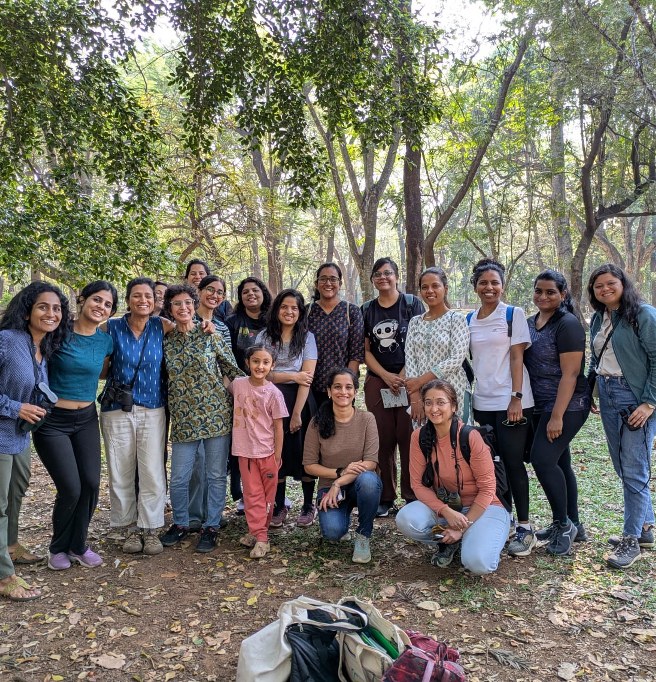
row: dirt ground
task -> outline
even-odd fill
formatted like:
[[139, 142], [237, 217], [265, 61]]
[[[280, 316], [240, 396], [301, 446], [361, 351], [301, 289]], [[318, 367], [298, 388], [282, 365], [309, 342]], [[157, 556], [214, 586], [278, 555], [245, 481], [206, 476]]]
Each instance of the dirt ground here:
[[[43, 588], [44, 599], [23, 603], [0, 602], [0, 679], [18, 681], [111, 680], [234, 680], [241, 639], [273, 620], [281, 602], [302, 594], [329, 601], [351, 594], [372, 600], [385, 615], [400, 625], [445, 639], [460, 649], [469, 681], [617, 680], [656, 681], [656, 609], [654, 553], [646, 554], [631, 572], [610, 572], [603, 563], [603, 540], [578, 545], [574, 557], [556, 559], [539, 550], [521, 561], [504, 556], [498, 574], [482, 578], [467, 575], [456, 565], [440, 571], [429, 564], [422, 549], [397, 535], [393, 518], [376, 520], [372, 564], [360, 567], [350, 562], [351, 546], [320, 543], [317, 527], [305, 530], [294, 528], [295, 506], [283, 532], [273, 537], [271, 554], [261, 561], [252, 561], [236, 541], [246, 528], [244, 519], [228, 509], [229, 526], [222, 532], [216, 551], [206, 555], [193, 553], [196, 537], [155, 557], [125, 555], [108, 530], [108, 494], [105, 486], [91, 532], [91, 544], [104, 556], [105, 566], [92, 570], [75, 567], [57, 574], [45, 566], [19, 567], [19, 573]], [[35, 457], [32, 482], [22, 515], [21, 540], [31, 548], [46, 553], [55, 488]]]

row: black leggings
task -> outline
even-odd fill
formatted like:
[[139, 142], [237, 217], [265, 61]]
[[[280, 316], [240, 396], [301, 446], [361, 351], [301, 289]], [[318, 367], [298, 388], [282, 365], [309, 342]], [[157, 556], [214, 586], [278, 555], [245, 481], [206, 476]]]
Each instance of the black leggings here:
[[548, 441], [546, 428], [551, 416], [551, 412], [533, 414], [534, 433], [531, 454], [531, 462], [552, 510], [553, 520], [563, 523], [569, 518], [574, 523], [579, 523], [578, 504], [578, 490], [576, 478], [571, 463], [570, 443], [584, 424], [589, 414], [588, 410], [564, 412], [562, 434], [552, 442]]
[[523, 409], [523, 414], [527, 421], [526, 425], [516, 426], [505, 426], [502, 422], [507, 420], [507, 411], [488, 411], [474, 410], [474, 418], [481, 425], [489, 425], [493, 427], [497, 445], [497, 452], [503, 460], [506, 469], [510, 491], [507, 500], [511, 506], [514, 500], [518, 521], [529, 521], [529, 483], [524, 458], [534, 408]]
[[35, 449], [56, 486], [57, 492], [52, 515], [53, 535], [50, 547], [50, 553], [70, 552], [81, 555], [86, 551], [88, 527], [97, 504], [100, 479], [101, 458], [99, 426], [95, 403], [78, 410], [70, 410], [55, 407], [45, 422], [33, 436]]

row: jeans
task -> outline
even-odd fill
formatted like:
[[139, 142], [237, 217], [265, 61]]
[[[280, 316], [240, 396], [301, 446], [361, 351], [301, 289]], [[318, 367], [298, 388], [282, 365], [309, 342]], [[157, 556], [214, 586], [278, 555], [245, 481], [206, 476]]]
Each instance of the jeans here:
[[[463, 566], [476, 575], [484, 575], [495, 571], [498, 566], [501, 552], [507, 539], [510, 526], [510, 514], [501, 506], [489, 505], [484, 512], [464, 534], [461, 543], [461, 561]], [[396, 516], [397, 528], [403, 535], [417, 541], [422, 542], [437, 548], [439, 542], [434, 539], [432, 529], [438, 522], [442, 525], [447, 525], [446, 521], [440, 517], [423, 502], [415, 501], [403, 507]], [[461, 512], [465, 514], [468, 508], [464, 507]]]
[[230, 447], [230, 434], [188, 442], [172, 443], [170, 490], [171, 503], [173, 510], [173, 523], [183, 527], [189, 527], [189, 484], [197, 458], [201, 441], [204, 447], [205, 461], [205, 469], [203, 477], [203, 488], [207, 495], [207, 514], [202, 524], [204, 528], [218, 529], [226, 501], [226, 473], [227, 459]]
[[55, 407], [42, 426], [33, 436], [34, 446], [41, 460], [54, 482], [57, 492], [52, 515], [53, 529], [50, 552], [54, 554], [61, 552], [83, 554], [87, 548], [88, 527], [97, 505], [100, 481], [101, 457], [99, 424], [95, 403], [84, 408], [73, 410]]
[[29, 484], [31, 476], [31, 455], [29, 444], [21, 453], [9, 456], [12, 460], [11, 476], [8, 497], [8, 505], [7, 509], [8, 523], [8, 527], [7, 536], [8, 546], [18, 545], [19, 518], [23, 500]]
[[[0, 454], [0, 579], [6, 578], [16, 573], [8, 551], [8, 545], [15, 544], [17, 539], [12, 542], [11, 533], [11, 527], [15, 526], [17, 534], [20, 505], [29, 481], [30, 461], [30, 450], [29, 445], [21, 453], [13, 455], [7, 454]], [[15, 485], [17, 474], [20, 485]]]
[[599, 404], [603, 426], [611, 459], [616, 472], [622, 482], [624, 499], [624, 535], [640, 536], [644, 525], [654, 524], [655, 519], [649, 484], [651, 454], [653, 441], [656, 434], [656, 411], [649, 419], [644, 427], [634, 431], [629, 430], [623, 423], [620, 414], [621, 409], [635, 407], [639, 404], [625, 379], [621, 377], [611, 377], [597, 376], [597, 383], [599, 390]]
[[205, 484], [205, 454], [203, 441], [198, 441], [198, 450], [193, 468], [189, 486], [189, 517], [190, 523], [196, 526], [202, 525], [202, 521], [207, 515], [207, 488]]
[[[321, 533], [323, 538], [334, 541], [338, 540], [348, 532], [352, 510], [357, 506], [359, 522], [357, 529], [357, 533], [370, 538], [373, 530], [373, 522], [379, 505], [382, 488], [382, 483], [380, 477], [372, 471], [367, 471], [358, 475], [355, 481], [343, 487], [344, 499], [337, 508], [330, 508], [326, 511], [319, 511], [318, 515]], [[318, 491], [317, 504], [319, 504], [324, 495], [328, 492], [329, 488], [323, 488]]]

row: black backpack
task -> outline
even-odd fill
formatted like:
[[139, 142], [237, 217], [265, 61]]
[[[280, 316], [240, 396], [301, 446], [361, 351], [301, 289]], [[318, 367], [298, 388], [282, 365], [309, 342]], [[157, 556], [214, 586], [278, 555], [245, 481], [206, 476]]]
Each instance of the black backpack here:
[[[496, 496], [508, 512], [512, 514], [512, 505], [506, 470], [503, 461], [496, 451], [496, 439], [493, 428], [489, 425], [478, 426], [464, 425], [458, 434], [458, 420], [454, 419], [451, 426], [450, 435], [451, 446], [454, 452], [459, 448], [464, 460], [469, 466], [471, 457], [470, 435], [472, 431], [478, 431], [487, 446], [494, 464], [496, 483]], [[432, 487], [434, 478], [431, 460], [432, 451], [436, 442], [436, 435], [433, 423], [427, 422], [421, 427], [419, 439], [420, 447], [426, 459], [426, 469], [422, 478], [423, 486]]]

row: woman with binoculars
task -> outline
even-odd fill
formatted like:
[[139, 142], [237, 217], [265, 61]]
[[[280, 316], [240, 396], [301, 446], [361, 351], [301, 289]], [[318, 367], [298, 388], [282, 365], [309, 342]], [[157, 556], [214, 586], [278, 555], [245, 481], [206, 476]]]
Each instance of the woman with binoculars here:
[[[47, 361], [60, 346], [64, 338], [69, 313], [67, 299], [57, 287], [45, 282], [33, 282], [17, 294], [9, 303], [0, 323], [0, 596], [17, 601], [24, 601], [39, 598], [42, 592], [16, 575], [11, 554], [13, 549], [15, 561], [27, 552], [18, 543], [18, 521], [22, 500], [29, 483], [30, 473], [30, 456], [29, 433], [42, 423], [55, 398], [48, 389]], [[30, 564], [39, 557], [30, 557]]]

